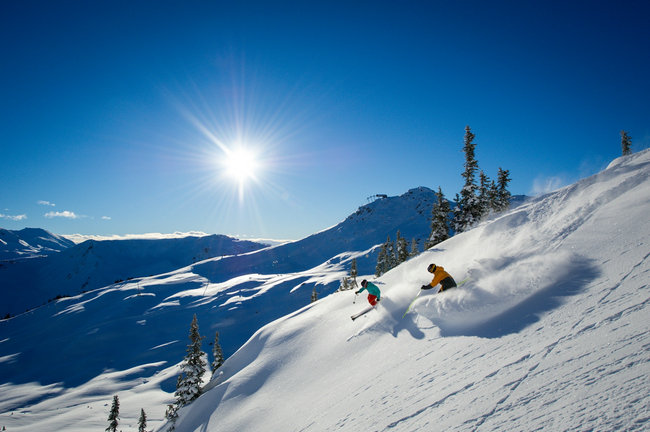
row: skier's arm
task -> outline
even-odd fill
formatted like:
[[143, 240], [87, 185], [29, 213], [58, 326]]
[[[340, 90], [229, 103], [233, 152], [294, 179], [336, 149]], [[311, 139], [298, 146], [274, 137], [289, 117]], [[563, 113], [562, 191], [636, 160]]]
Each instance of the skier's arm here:
[[434, 287], [438, 284], [437, 282], [434, 284], [436, 278], [434, 276], [434, 278], [431, 283], [427, 284], [422, 286], [421, 289], [426, 290], [430, 289]]
[[433, 288], [438, 285], [443, 278], [444, 275], [442, 274], [435, 274], [433, 280], [428, 285], [424, 285], [420, 288], [423, 289], [429, 289]]

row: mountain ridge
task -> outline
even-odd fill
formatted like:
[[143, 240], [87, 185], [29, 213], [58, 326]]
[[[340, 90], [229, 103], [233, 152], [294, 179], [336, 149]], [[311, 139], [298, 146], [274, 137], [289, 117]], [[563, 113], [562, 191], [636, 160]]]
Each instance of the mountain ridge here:
[[26, 228], [19, 230], [7, 230], [0, 227], [0, 261], [38, 257], [62, 251], [70, 247], [74, 246], [74, 243], [63, 236], [57, 235], [40, 228]]

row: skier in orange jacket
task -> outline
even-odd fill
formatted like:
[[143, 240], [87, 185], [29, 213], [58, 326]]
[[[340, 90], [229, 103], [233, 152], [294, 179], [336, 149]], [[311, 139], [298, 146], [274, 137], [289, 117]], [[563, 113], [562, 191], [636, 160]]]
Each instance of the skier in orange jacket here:
[[421, 286], [421, 289], [425, 290], [430, 289], [434, 287], [439, 284], [442, 285], [438, 292], [442, 292], [449, 289], [457, 286], [455, 280], [446, 272], [442, 266], [438, 266], [432, 263], [428, 266], [427, 270], [434, 275], [434, 277], [430, 284]]

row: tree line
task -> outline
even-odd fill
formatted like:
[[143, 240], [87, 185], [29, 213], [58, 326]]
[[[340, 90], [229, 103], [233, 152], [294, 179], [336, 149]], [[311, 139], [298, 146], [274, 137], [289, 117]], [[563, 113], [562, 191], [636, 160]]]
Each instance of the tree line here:
[[[436, 194], [436, 201], [433, 206], [431, 218], [431, 232], [424, 246], [425, 250], [432, 247], [454, 235], [468, 230], [485, 218], [509, 209], [511, 196], [508, 187], [511, 180], [509, 171], [499, 167], [496, 181], [491, 179], [484, 171], [480, 170], [475, 154], [476, 145], [474, 142], [475, 136], [472, 132], [470, 126], [466, 126], [465, 130], [463, 151], [465, 155], [464, 171], [461, 175], [465, 181], [462, 190], [456, 194], [455, 205], [452, 209], [440, 186]], [[479, 179], [477, 183], [477, 172]]]
[[[431, 211], [431, 231], [427, 239], [424, 243], [424, 251], [448, 239], [454, 235], [468, 230], [487, 217], [508, 210], [512, 196], [508, 188], [510, 181], [510, 171], [499, 167], [495, 181], [490, 179], [484, 171], [480, 170], [475, 155], [475, 135], [468, 124], [465, 129], [463, 152], [465, 156], [464, 170], [461, 174], [465, 182], [463, 188], [455, 197], [455, 205], [453, 209], [449, 200], [448, 201], [439, 185], [436, 195], [436, 200]], [[413, 238], [411, 249], [409, 253], [405, 252], [405, 243], [398, 230], [396, 243], [391, 242], [390, 235], [386, 242], [382, 245], [378, 254], [375, 276], [380, 276], [406, 260], [410, 257], [418, 254], [417, 243]], [[632, 139], [626, 131], [620, 131], [622, 155], [627, 155], [631, 154]], [[344, 277], [341, 290], [345, 289], [347, 281]]]

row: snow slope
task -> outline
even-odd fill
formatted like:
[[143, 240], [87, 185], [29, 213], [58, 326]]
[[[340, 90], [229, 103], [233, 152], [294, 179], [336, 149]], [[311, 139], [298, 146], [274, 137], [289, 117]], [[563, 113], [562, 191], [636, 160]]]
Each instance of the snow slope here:
[[[366, 305], [349, 291], [332, 295], [265, 326], [227, 361], [205, 395], [181, 411], [176, 431], [406, 431], [439, 430], [451, 431], [554, 430], [640, 431], [650, 429], [650, 289], [650, 217], [650, 150], [616, 160], [604, 171], [520, 207], [453, 238], [402, 265], [376, 281], [383, 291], [383, 300], [377, 310], [354, 322], [348, 316]], [[444, 266], [458, 280], [470, 279], [461, 288], [439, 295], [428, 292], [415, 301], [415, 311], [401, 318], [406, 307], [429, 277], [425, 269], [430, 261]]]
[[[226, 356], [232, 354], [262, 326], [308, 304], [314, 286], [322, 297], [338, 289], [340, 278], [348, 272], [351, 259], [357, 258], [361, 271], [374, 271], [375, 262], [374, 247], [399, 229], [406, 238], [427, 235], [429, 230], [428, 216], [435, 196], [428, 188], [417, 188], [403, 195], [375, 201], [337, 225], [300, 241], [240, 254], [212, 258], [165, 273], [125, 280], [55, 301], [0, 323], [0, 424], [15, 430], [47, 429], [55, 425], [60, 429], [84, 431], [103, 428], [113, 394], [118, 393], [122, 402], [122, 419], [135, 425], [141, 408], [145, 409], [153, 425], [160, 424], [176, 382], [177, 364], [184, 357], [187, 334], [193, 313], [197, 314], [201, 332], [211, 343], [217, 330], [221, 335], [220, 342]], [[132, 271], [138, 262], [132, 251], [129, 255], [98, 253], [106, 242], [86, 242], [73, 248], [81, 258], [60, 266], [67, 269], [75, 262], [80, 270], [71, 277], [77, 283], [87, 277], [125, 278], [124, 269]], [[63, 272], [49, 278], [53, 289], [61, 290]], [[107, 269], [122, 269], [121, 276]]]
[[24, 258], [29, 258], [46, 255], [53, 253], [59, 252], [73, 246], [73, 242], [63, 237], [38, 228], [26, 228], [18, 231], [8, 230], [0, 228], [0, 261]]

